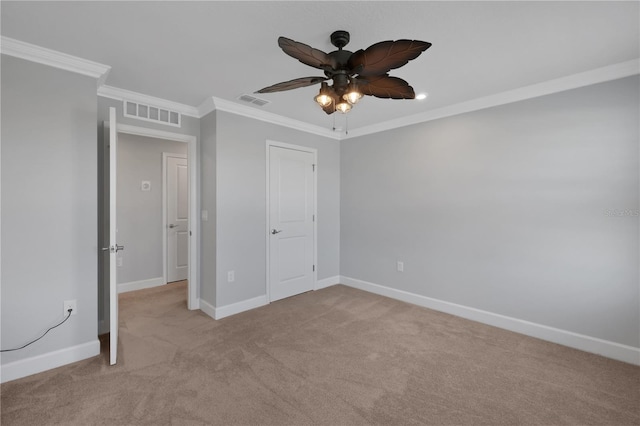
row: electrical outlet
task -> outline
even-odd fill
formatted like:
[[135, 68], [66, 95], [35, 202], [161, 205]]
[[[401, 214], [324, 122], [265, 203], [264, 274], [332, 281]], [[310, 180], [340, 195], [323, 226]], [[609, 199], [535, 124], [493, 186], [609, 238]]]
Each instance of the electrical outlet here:
[[235, 273], [232, 269], [231, 271], [228, 271], [228, 282], [230, 283], [235, 281]]
[[404, 272], [404, 262], [402, 261], [397, 261], [397, 271], [400, 272]]
[[68, 315], [68, 309], [72, 309], [72, 311], [71, 315], [76, 315], [77, 313], [77, 303], [75, 299], [73, 300], [68, 300], [64, 301], [63, 306], [64, 304], [64, 309], [63, 313], [65, 317]]

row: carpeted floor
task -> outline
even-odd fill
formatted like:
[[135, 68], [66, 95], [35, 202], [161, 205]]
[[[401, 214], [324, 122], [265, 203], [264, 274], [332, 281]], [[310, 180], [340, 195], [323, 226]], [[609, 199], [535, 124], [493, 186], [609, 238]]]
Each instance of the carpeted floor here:
[[95, 424], [118, 425], [198, 425], [205, 424], [340, 425], [363, 424], [400, 425], [426, 424], [443, 425], [523, 425], [640, 425], [640, 368], [353, 289], [340, 285], [282, 300], [261, 308], [216, 321], [198, 311], [186, 310], [186, 284], [180, 283], [121, 295], [119, 364], [110, 368], [105, 350], [101, 356], [1, 385], [2, 425]]

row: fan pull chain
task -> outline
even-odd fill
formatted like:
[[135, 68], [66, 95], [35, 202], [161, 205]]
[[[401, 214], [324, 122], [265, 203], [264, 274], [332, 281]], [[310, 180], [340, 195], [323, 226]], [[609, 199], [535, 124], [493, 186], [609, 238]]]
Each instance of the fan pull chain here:
[[345, 135], [348, 135], [348, 115], [345, 115]]
[[332, 117], [333, 119], [333, 127], [332, 129], [335, 133], [336, 128], [335, 121], [335, 115], [334, 113]]

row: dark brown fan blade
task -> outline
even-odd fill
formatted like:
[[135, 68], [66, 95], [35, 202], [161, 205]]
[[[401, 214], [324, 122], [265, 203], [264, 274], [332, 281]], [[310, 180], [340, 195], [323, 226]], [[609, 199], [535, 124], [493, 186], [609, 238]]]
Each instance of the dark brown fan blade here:
[[414, 89], [404, 80], [400, 78], [384, 75], [382, 76], [367, 77], [366, 79], [356, 79], [358, 87], [363, 94], [380, 98], [403, 99], [415, 99], [415, 94]]
[[420, 54], [431, 46], [431, 43], [417, 40], [399, 40], [395, 41], [385, 41], [377, 43], [369, 47], [365, 50], [359, 50], [353, 53], [348, 61], [348, 65], [349, 69], [353, 70], [362, 65], [362, 67], [358, 73], [360, 75], [366, 76], [386, 74], [389, 70], [398, 68], [404, 65], [410, 60], [417, 58]]
[[285, 53], [305, 64], [320, 69], [335, 69], [337, 66], [335, 59], [331, 57], [326, 53], [302, 43], [283, 37], [278, 37], [278, 44]]
[[308, 86], [316, 84], [328, 79], [325, 77], [303, 77], [284, 82], [279, 83], [266, 87], [255, 92], [256, 93], [269, 93], [290, 90], [294, 89]]

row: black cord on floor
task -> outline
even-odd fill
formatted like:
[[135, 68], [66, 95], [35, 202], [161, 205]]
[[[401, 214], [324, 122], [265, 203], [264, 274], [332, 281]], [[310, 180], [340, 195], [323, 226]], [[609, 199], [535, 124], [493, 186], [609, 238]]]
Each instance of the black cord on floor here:
[[51, 330], [61, 325], [68, 320], [71, 315], [72, 311], [72, 309], [68, 309], [68, 314], [65, 319], [56, 325], [51, 327], [43, 334], [39, 337], [32, 341], [22, 346], [17, 348], [0, 350], [0, 352], [8, 352], [13, 351], [20, 350], [36, 342], [41, 339]]

